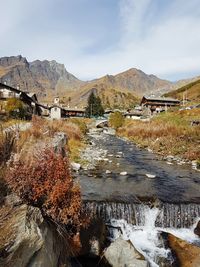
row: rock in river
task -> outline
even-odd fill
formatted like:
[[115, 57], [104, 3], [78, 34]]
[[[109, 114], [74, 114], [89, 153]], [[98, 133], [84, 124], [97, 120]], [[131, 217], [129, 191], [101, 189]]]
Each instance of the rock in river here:
[[197, 225], [194, 230], [194, 233], [200, 237], [200, 221], [198, 221]]
[[133, 246], [131, 243], [120, 238], [119, 238], [113, 242], [106, 250], [104, 254], [105, 258], [112, 267], [125, 267], [123, 266], [130, 267], [147, 267], [148, 265], [147, 261], [144, 258]]
[[79, 171], [81, 167], [81, 164], [73, 162], [72, 161], [71, 166], [74, 171]]
[[127, 173], [128, 172], [124, 171], [119, 174], [123, 176], [127, 175]]
[[169, 244], [170, 247], [175, 254], [178, 259], [179, 265], [179, 266], [184, 267], [199, 267], [200, 265], [200, 247], [190, 244], [185, 241], [178, 238], [170, 234], [169, 234], [168, 238]]
[[152, 174], [151, 174], [147, 174], [145, 175], [149, 178], [155, 178], [157, 176]]

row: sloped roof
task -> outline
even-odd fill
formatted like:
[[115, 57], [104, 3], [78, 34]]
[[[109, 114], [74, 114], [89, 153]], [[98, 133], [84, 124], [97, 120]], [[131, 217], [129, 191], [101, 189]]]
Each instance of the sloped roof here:
[[143, 96], [143, 98], [147, 99], [145, 100], [156, 101], [172, 101], [175, 102], [173, 101], [177, 102], [181, 102], [177, 99], [166, 97], [155, 97]]

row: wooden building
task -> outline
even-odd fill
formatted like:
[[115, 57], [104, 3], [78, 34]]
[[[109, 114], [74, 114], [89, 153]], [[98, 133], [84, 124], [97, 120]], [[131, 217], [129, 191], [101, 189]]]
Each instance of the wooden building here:
[[146, 107], [153, 113], [154, 112], [159, 112], [166, 111], [168, 107], [180, 106], [180, 101], [176, 99], [170, 98], [160, 97], [156, 98], [143, 96], [142, 101], [141, 99], [141, 104], [140, 104], [143, 108]]
[[4, 105], [0, 105], [1, 111], [3, 111], [5, 105], [9, 98], [17, 98], [21, 100], [25, 105], [27, 105], [30, 115], [34, 115], [33, 114], [37, 115], [41, 115], [41, 109], [39, 104], [37, 100], [37, 96], [34, 94], [30, 94], [22, 91], [18, 89], [7, 85], [2, 83], [0, 83], [0, 99], [3, 104], [4, 102]]

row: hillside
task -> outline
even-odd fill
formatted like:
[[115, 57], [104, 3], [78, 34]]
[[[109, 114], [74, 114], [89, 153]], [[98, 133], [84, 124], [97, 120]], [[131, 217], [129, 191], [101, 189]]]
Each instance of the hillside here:
[[171, 84], [171, 82], [164, 80], [160, 79], [157, 77], [153, 75], [149, 75], [140, 70], [135, 68], [132, 68], [128, 70], [123, 72], [116, 75], [107, 75], [101, 78], [91, 81], [92, 84], [103, 85], [108, 88], [113, 88], [121, 90], [127, 90], [134, 93], [139, 96], [143, 96], [144, 94], [159, 93], [159, 90], [168, 90], [168, 89]]
[[112, 88], [108, 88], [104, 85], [100, 86], [97, 85], [93, 86], [88, 86], [88, 85], [84, 87], [77, 91], [68, 91], [67, 95], [67, 99], [65, 96], [61, 98], [61, 101], [71, 106], [76, 106], [83, 107], [87, 105], [87, 100], [92, 91], [93, 92], [99, 95], [105, 108], [127, 108], [134, 107], [132, 106], [139, 103], [139, 97], [132, 93], [127, 90], [119, 90]]
[[148, 75], [140, 70], [132, 68], [132, 69], [126, 71], [115, 75], [107, 75], [98, 79], [93, 80], [84, 84], [78, 92], [73, 92], [69, 93], [71, 99], [72, 104], [79, 105], [85, 105], [87, 101], [89, 94], [93, 91], [97, 93], [101, 98], [105, 107], [110, 108], [108, 107], [115, 108], [132, 107], [134, 104], [139, 103], [139, 99], [145, 94], [156, 94], [160, 95], [160, 91], [164, 92], [168, 91], [169, 86], [171, 86], [171, 82], [160, 79], [153, 75]]
[[184, 96], [184, 98], [189, 100], [190, 101], [199, 103], [200, 101], [200, 79], [183, 86], [176, 90], [170, 92], [164, 95], [164, 96], [176, 98], [182, 100]]
[[186, 85], [190, 83], [194, 82], [200, 79], [200, 76], [196, 76], [191, 78], [186, 79], [182, 79], [177, 81], [174, 83], [169, 87], [169, 91], [173, 91], [185, 86]]
[[43, 61], [37, 60], [32, 62], [28, 62], [27, 59], [21, 56], [14, 56], [10, 57], [6, 57], [0, 58], [0, 75], [1, 81], [15, 87], [19, 86], [22, 90], [34, 92], [38, 93], [39, 97], [43, 97], [54, 94], [58, 91], [65, 91], [72, 88], [76, 88], [80, 86], [83, 82], [79, 80], [73, 75], [66, 71], [65, 66], [54, 61], [49, 61], [45, 60]]

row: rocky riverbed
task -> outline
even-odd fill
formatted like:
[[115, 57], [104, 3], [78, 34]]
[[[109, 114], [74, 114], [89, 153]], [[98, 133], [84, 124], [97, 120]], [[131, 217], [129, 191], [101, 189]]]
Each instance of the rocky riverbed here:
[[[199, 237], [194, 234], [194, 229], [200, 216], [199, 194], [200, 190], [200, 180], [199, 173], [188, 165], [173, 164], [174, 159], [168, 159], [164, 161], [150, 151], [144, 150], [123, 139], [118, 138], [112, 134], [98, 130], [89, 134], [90, 146], [82, 155], [87, 158], [91, 165], [84, 169], [80, 169], [79, 173], [76, 177], [80, 180], [86, 211], [93, 219], [97, 218], [102, 220], [108, 224], [107, 228], [111, 230], [111, 235], [107, 233], [107, 238], [112, 241], [110, 247], [106, 248], [105, 258], [108, 253], [107, 260], [111, 266], [141, 266], [150, 266], [154, 267], [167, 266], [182, 266], [180, 251], [181, 242], [185, 242], [191, 250], [198, 250], [199, 242]], [[123, 257], [124, 254], [129, 255], [130, 250], [136, 249], [141, 256], [141, 265], [137, 262], [138, 258], [133, 259], [133, 255], [131, 252], [131, 257]], [[193, 261], [200, 263], [194, 251], [194, 257]], [[123, 252], [130, 246], [129, 252]], [[171, 239], [175, 240], [172, 247]], [[116, 255], [121, 255], [118, 260]], [[124, 241], [128, 242], [126, 247]], [[116, 265], [115, 259], [119, 263]], [[123, 259], [123, 265], [121, 262], [122, 257]], [[193, 243], [190, 248], [190, 243]]]

